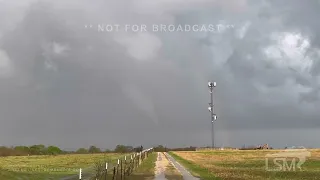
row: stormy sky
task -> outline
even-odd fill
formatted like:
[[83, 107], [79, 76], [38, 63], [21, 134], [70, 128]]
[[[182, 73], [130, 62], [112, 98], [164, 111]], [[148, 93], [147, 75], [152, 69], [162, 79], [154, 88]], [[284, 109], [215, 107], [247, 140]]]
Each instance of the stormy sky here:
[[[318, 137], [320, 133], [319, 107], [320, 73], [320, 24], [317, 19], [320, 15], [320, 2], [316, 0], [301, 1], [297, 0], [153, 0], [0, 0], [0, 145], [10, 145], [53, 144], [68, 149], [94, 145], [104, 148], [114, 148], [116, 144], [141, 145], [148, 147], [159, 144], [175, 147], [192, 145], [199, 146], [211, 145], [211, 122], [208, 110], [209, 94], [207, 86], [207, 80], [216, 81], [215, 98], [215, 110], [219, 117], [215, 124], [215, 138], [217, 146], [231, 146], [254, 145], [267, 143], [275, 147], [293, 146], [320, 147]], [[143, 32], [123, 31], [99, 31], [97, 26], [102, 24], [137, 25], [145, 25], [149, 28], [159, 24], [174, 25], [224, 25], [231, 28], [222, 28], [212, 32], [199, 31], [183, 32], [174, 31], [170, 32], [148, 30]]]

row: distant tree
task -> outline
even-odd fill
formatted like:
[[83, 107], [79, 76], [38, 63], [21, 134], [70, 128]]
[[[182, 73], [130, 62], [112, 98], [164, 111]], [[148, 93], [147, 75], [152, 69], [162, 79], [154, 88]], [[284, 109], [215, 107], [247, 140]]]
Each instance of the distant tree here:
[[61, 153], [59, 154], [74, 154], [75, 152], [76, 151], [72, 151], [62, 150], [61, 148]]
[[98, 148], [95, 146], [90, 146], [88, 150], [89, 153], [100, 153], [101, 152], [100, 148]]
[[47, 150], [45, 146], [41, 144], [37, 145], [34, 145], [29, 147], [30, 151], [31, 154], [36, 155], [40, 155], [47, 154]]
[[88, 153], [88, 150], [84, 148], [80, 148], [75, 152], [79, 154], [84, 154]]
[[132, 151], [137, 152], [141, 152], [141, 146], [138, 146], [132, 149], [134, 150]]
[[114, 152], [119, 153], [124, 153], [128, 152], [127, 147], [124, 145], [117, 145], [115, 149], [114, 148]]
[[53, 146], [49, 146], [47, 149], [47, 154], [54, 155], [61, 154], [62, 152], [62, 151], [59, 147]]
[[188, 147], [176, 148], [170, 148], [172, 149], [165, 147], [164, 146], [164, 151], [167, 151], [165, 152], [170, 151], [196, 151], [197, 148], [192, 146]]
[[13, 152], [14, 151], [10, 148], [4, 146], [0, 146], [0, 156], [9, 156], [14, 155]]
[[140, 146], [134, 148], [134, 152], [140, 152]]
[[21, 152], [29, 154], [30, 150], [28, 146], [17, 146], [13, 148], [16, 149], [14, 150]]
[[111, 152], [113, 152], [109, 149], [105, 149], [104, 152], [108, 153]]
[[166, 149], [163, 145], [159, 145], [153, 149], [155, 150], [153, 151], [160, 152], [165, 152], [166, 150]]
[[133, 149], [135, 150], [133, 151], [137, 152], [141, 152], [143, 150], [143, 146], [139, 146]]
[[69, 153], [71, 152], [63, 151], [58, 147], [54, 146], [49, 146], [48, 149], [45, 145], [39, 144], [38, 145], [26, 146], [5, 147], [5, 146], [0, 147], [0, 156], [12, 156], [31, 155], [39, 155], [56, 154], [60, 154]]
[[0, 156], [16, 156], [27, 155], [28, 153], [28, 151], [26, 150], [24, 150], [23, 146], [19, 147], [18, 146], [16, 147], [9, 147], [1, 146], [0, 149]]
[[126, 150], [126, 152], [133, 152], [134, 150], [135, 149], [131, 146], [125, 146]]

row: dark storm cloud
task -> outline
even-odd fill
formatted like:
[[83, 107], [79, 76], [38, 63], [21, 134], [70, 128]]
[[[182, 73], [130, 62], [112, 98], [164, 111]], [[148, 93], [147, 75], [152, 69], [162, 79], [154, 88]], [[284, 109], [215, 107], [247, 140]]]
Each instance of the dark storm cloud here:
[[[222, 135], [218, 142], [225, 145], [242, 145], [244, 141], [231, 133], [246, 130], [248, 132], [240, 137], [246, 137], [257, 130], [284, 129], [298, 128], [305, 131], [311, 128], [319, 128], [318, 113], [315, 107], [319, 104], [319, 80], [317, 76], [319, 71], [318, 36], [317, 31], [319, 24], [315, 21], [319, 6], [315, 1], [292, 1], [285, 3], [281, 1], [211, 1], [207, 0], [173, 1], [146, 1], [142, 0], [120, 1], [26, 1], [22, 3], [18, 1], [0, 1], [0, 85], [1, 141], [5, 144], [21, 144], [48, 143], [68, 147], [88, 146], [92, 144], [110, 148], [118, 144], [127, 144], [138, 145], [142, 143], [149, 146], [161, 143], [171, 146], [188, 145], [204, 145], [210, 142], [209, 114], [206, 107], [210, 97], [206, 86], [208, 80], [216, 80], [218, 84], [215, 95], [219, 120], [216, 125]], [[218, 33], [146, 32], [138, 35], [128, 32], [99, 32], [93, 29], [84, 28], [84, 25], [101, 23], [114, 24], [145, 24], [149, 27], [153, 24], [219, 24], [223, 20], [235, 28]], [[280, 145], [286, 138], [269, 139], [265, 135], [259, 138]], [[253, 143], [260, 141], [253, 137], [246, 140]], [[3, 17], [12, 15], [11, 21]], [[303, 12], [297, 17], [297, 13], [302, 8]], [[307, 133], [301, 137], [309, 138]]]

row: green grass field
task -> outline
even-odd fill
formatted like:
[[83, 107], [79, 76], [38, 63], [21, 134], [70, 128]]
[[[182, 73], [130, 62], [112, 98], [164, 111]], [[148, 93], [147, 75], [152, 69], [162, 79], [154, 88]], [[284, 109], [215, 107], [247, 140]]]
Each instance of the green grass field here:
[[70, 175], [78, 174], [80, 168], [85, 169], [94, 166], [95, 162], [99, 161], [112, 162], [116, 162], [116, 160], [125, 155], [109, 153], [107, 154], [84, 154], [78, 155], [74, 154], [70, 155], [46, 156], [18, 156], [0, 157], [0, 180], [24, 180], [22, 179], [30, 180], [38, 180], [51, 179], [53, 180]]
[[[299, 180], [303, 179], [310, 180], [320, 179], [320, 150], [310, 150], [311, 155], [302, 166], [301, 172], [298, 168], [294, 170], [291, 166], [291, 170], [285, 169], [288, 171], [266, 171], [266, 155], [279, 152], [279, 150], [225, 150], [223, 151], [213, 151], [181, 152], [170, 152], [175, 158], [195, 175], [205, 180], [219, 179], [236, 180]], [[268, 160], [269, 167], [275, 168], [273, 160]], [[290, 167], [292, 159], [289, 159], [288, 164]]]

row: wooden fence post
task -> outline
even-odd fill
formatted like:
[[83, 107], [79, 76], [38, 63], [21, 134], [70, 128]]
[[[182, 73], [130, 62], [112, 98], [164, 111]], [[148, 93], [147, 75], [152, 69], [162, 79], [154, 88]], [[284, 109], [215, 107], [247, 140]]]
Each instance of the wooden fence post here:
[[126, 172], [126, 159], [127, 159], [125, 155], [124, 164], [124, 169], [123, 174], [125, 180]]
[[119, 172], [119, 168], [120, 160], [118, 158], [117, 170], [115, 171], [117, 171], [116, 175], [116, 179], [118, 179]]
[[108, 167], [108, 163], [106, 161], [106, 165], [105, 169], [106, 167], [105, 172], [105, 180], [107, 180]]
[[122, 180], [123, 178], [123, 162], [124, 161], [120, 160], [120, 179]]
[[114, 167], [113, 170], [113, 180], [115, 180], [116, 176], [116, 167]]
[[129, 176], [132, 172], [132, 163], [134, 163], [133, 160], [133, 158], [131, 154], [130, 167], [128, 174], [129, 172]]

